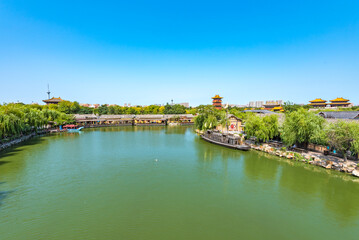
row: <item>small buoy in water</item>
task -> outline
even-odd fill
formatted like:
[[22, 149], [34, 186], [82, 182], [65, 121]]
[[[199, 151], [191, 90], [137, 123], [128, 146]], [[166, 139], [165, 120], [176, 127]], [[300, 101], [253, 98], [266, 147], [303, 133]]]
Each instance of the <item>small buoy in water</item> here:
[[155, 159], [155, 162], [158, 162], [158, 159]]

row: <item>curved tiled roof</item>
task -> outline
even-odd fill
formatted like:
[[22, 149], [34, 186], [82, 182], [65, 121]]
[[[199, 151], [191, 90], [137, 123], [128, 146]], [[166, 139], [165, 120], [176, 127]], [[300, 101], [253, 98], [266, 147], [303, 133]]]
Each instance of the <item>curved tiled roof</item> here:
[[59, 102], [64, 100], [59, 97], [58, 98], [52, 97], [51, 99], [43, 100], [43, 102]]
[[347, 102], [350, 100], [346, 99], [345, 99], [341, 97], [339, 98], [337, 98], [329, 101], [333, 102]]
[[277, 114], [277, 113], [267, 110], [245, 110], [241, 112], [250, 112], [262, 114]]
[[218, 98], [222, 99], [224, 97], [220, 97], [218, 94], [213, 97], [211, 98], [214, 99]]
[[328, 112], [320, 112], [319, 115], [325, 118], [343, 119], [359, 119], [359, 111], [330, 111]]
[[315, 103], [323, 103], [327, 102], [327, 101], [320, 98], [318, 98], [316, 99], [308, 102]]

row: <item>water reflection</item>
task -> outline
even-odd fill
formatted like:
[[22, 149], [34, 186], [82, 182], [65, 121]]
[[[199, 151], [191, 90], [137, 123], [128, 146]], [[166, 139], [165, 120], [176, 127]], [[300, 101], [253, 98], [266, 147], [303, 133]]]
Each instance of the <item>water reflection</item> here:
[[[221, 172], [223, 176], [228, 177], [231, 167], [242, 168], [243, 171], [232, 171], [232, 173], [239, 174], [243, 173], [246, 178], [266, 183], [267, 187], [256, 185], [252, 182], [245, 182], [250, 186], [260, 188], [264, 191], [270, 191], [277, 195], [280, 199], [289, 203], [295, 208], [306, 209], [318, 205], [318, 208], [323, 207], [323, 211], [327, 211], [343, 225], [352, 224], [359, 217], [359, 179], [346, 174], [291, 160], [281, 158], [264, 153], [255, 151], [243, 152], [236, 150], [226, 148], [208, 143], [197, 137], [193, 139], [198, 158], [207, 174]], [[232, 165], [240, 159], [241, 165]]]
[[359, 215], [359, 205], [358, 201], [359, 191], [359, 185], [357, 182], [349, 181], [346, 182], [340, 181], [334, 178], [329, 178], [326, 183], [328, 187], [324, 187], [320, 188], [320, 193], [325, 202], [325, 206], [330, 210], [335, 213], [337, 217], [339, 217], [342, 223], [349, 223]]
[[251, 151], [250, 153], [246, 155], [246, 161], [244, 161], [244, 173], [247, 177], [251, 179], [262, 180], [275, 180], [278, 173], [279, 164], [275, 161], [268, 160], [266, 155], [264, 153]]
[[99, 131], [104, 132], [143, 132], [147, 131], [156, 132], [163, 132], [166, 134], [184, 134], [188, 131], [192, 131], [194, 127], [190, 126], [118, 126], [114, 127], [107, 127], [91, 128], [87, 128], [82, 131], [85, 132]]
[[227, 148], [209, 143], [205, 141], [199, 137], [195, 137], [194, 140], [195, 148], [197, 152], [198, 158], [201, 161], [208, 163], [215, 162], [213, 161], [219, 160], [223, 162], [227, 162], [229, 158], [230, 159], [238, 159], [241, 155], [241, 153], [237, 150]]
[[348, 223], [359, 216], [359, 206], [358, 202], [359, 190], [359, 185], [357, 181], [354, 177], [341, 173], [300, 162], [278, 158], [277, 161], [282, 168], [279, 175], [279, 192], [282, 196], [293, 204], [302, 208], [306, 208], [310, 206], [312, 202], [318, 201], [324, 204], [324, 210], [328, 210], [334, 215], [336, 219], [340, 219], [342, 224]]

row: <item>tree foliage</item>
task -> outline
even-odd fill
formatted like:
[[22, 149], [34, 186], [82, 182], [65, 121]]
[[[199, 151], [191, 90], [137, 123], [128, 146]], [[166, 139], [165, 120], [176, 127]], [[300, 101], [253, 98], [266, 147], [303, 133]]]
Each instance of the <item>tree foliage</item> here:
[[176, 104], [172, 105], [168, 104], [166, 104], [163, 112], [165, 114], [185, 114], [186, 112], [186, 107], [182, 105]]
[[252, 137], [256, 137], [257, 141], [262, 142], [272, 139], [278, 136], [279, 134], [278, 120], [278, 116], [273, 114], [274, 115], [270, 115], [262, 117], [261, 117], [257, 115], [253, 115], [247, 119], [245, 126], [245, 131], [248, 136]]
[[212, 129], [216, 127], [223, 116], [223, 111], [221, 111], [216, 109], [211, 105], [201, 105], [197, 107], [197, 110], [199, 114], [195, 117], [194, 121], [196, 129], [203, 130]]
[[4, 105], [0, 105], [0, 139], [11, 138], [16, 137], [20, 135], [38, 131], [39, 129], [43, 128], [50, 123], [55, 125], [57, 124], [61, 124], [74, 121], [71, 115], [67, 115], [58, 111], [51, 109], [46, 106], [35, 105], [13, 104], [6, 104]]
[[292, 103], [293, 102], [288, 101], [284, 103], [282, 107], [283, 107], [284, 111], [287, 113], [296, 111], [300, 109], [301, 108], [303, 108], [300, 105]]
[[352, 122], [348, 123], [343, 121], [341, 121], [331, 124], [327, 131], [328, 141], [329, 145], [337, 150], [343, 154], [345, 160], [346, 160], [348, 151], [351, 151], [358, 154], [359, 152], [359, 125], [356, 123]]
[[316, 138], [320, 133], [320, 132], [324, 131], [324, 121], [325, 121], [322, 117], [318, 116], [311, 112], [309, 112], [303, 109], [298, 109], [300, 110], [287, 113], [285, 120], [283, 124], [281, 137], [284, 142], [288, 145], [296, 144], [301, 145], [305, 147], [311, 142], [316, 143]]

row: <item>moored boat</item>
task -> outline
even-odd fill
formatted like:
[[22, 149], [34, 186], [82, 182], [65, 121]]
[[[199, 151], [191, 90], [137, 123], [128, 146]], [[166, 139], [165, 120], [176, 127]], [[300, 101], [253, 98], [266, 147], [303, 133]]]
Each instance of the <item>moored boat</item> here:
[[63, 129], [67, 130], [67, 132], [80, 132], [83, 127], [80, 127], [76, 125], [70, 124], [72, 125], [67, 125], [63, 126]]
[[201, 137], [201, 138], [211, 143], [217, 144], [223, 146], [235, 149], [246, 151], [250, 150], [251, 148], [249, 145], [243, 144], [240, 138], [231, 134], [230, 135], [217, 132], [214, 132], [209, 130], [199, 136]]

